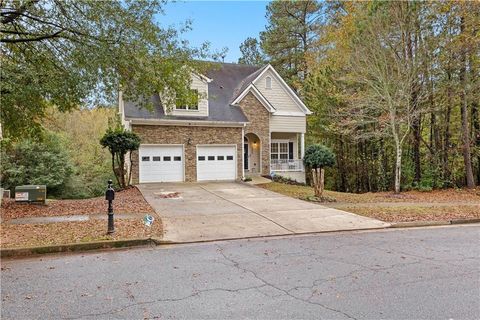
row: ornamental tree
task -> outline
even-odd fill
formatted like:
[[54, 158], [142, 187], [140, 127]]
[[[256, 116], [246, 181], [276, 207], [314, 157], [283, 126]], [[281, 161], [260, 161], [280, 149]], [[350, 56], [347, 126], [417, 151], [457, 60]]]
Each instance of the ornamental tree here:
[[335, 163], [335, 154], [327, 147], [323, 145], [319, 144], [308, 146], [305, 151], [305, 155], [303, 160], [306, 167], [311, 170], [312, 174], [313, 181], [313, 185], [316, 197], [321, 197], [324, 189], [324, 167], [332, 167]]
[[[131, 183], [131, 173], [132, 151], [138, 150], [140, 145], [140, 137], [134, 133], [121, 128], [111, 129], [110, 127], [102, 138], [101, 137], [100, 143], [104, 148], [108, 148], [112, 156], [112, 168], [118, 183], [121, 188], [125, 188]], [[126, 155], [129, 154], [129, 160], [130, 164], [128, 173], [126, 169]]]

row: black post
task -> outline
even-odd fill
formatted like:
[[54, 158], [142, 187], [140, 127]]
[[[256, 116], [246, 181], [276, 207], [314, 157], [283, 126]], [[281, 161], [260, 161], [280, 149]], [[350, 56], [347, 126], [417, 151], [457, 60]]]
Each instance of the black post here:
[[108, 186], [106, 192], [106, 200], [108, 200], [108, 225], [107, 234], [113, 234], [115, 230], [114, 229], [114, 219], [113, 206], [112, 202], [113, 202], [115, 196], [115, 192], [112, 186], [112, 180], [108, 180]]

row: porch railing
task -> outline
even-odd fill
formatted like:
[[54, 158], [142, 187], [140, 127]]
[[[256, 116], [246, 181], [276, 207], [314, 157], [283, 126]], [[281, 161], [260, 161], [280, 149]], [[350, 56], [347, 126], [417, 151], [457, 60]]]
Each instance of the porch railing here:
[[304, 171], [303, 161], [299, 159], [289, 160], [285, 159], [281, 159], [277, 160], [271, 159], [271, 171]]

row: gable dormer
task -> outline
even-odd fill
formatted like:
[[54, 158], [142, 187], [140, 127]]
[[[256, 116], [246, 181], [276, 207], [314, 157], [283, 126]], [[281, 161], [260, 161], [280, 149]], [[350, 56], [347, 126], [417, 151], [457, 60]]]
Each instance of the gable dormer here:
[[171, 116], [194, 117], [208, 117], [209, 113], [208, 90], [208, 83], [212, 81], [212, 80], [202, 75], [192, 73], [189, 96], [183, 99], [169, 99], [171, 102], [171, 106], [164, 105], [164, 110], [165, 114]]
[[268, 65], [258, 76], [253, 82], [255, 86], [261, 93], [273, 106], [277, 110], [272, 114], [277, 115], [305, 115], [311, 113], [301, 100], [299, 99], [297, 95], [285, 82], [272, 66]]

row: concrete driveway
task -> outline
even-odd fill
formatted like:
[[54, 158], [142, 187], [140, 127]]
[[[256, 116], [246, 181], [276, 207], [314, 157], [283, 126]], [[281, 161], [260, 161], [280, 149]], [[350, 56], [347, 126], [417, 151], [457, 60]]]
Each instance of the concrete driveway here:
[[218, 183], [172, 183], [142, 184], [138, 186], [147, 201], [162, 218], [164, 226], [164, 240], [179, 242], [188, 242], [255, 237], [260, 236], [284, 235], [331, 231], [384, 228], [388, 223], [292, 198], [247, 184], [232, 182]]

